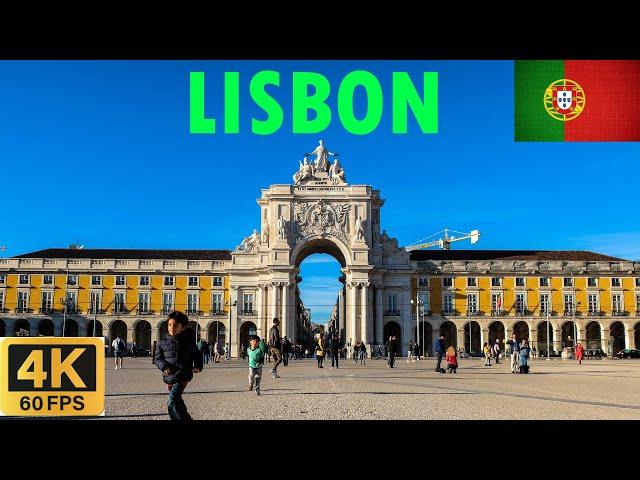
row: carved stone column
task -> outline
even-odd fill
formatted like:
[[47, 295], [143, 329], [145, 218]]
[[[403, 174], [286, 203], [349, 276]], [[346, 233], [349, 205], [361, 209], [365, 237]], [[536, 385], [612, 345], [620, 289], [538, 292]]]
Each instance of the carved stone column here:
[[270, 301], [270, 309], [269, 307], [270, 315], [268, 325], [271, 325], [272, 319], [278, 317], [278, 286], [279, 286], [277, 282], [272, 282], [270, 286], [271, 290]]
[[257, 293], [256, 304], [255, 308], [257, 313], [257, 320], [256, 324], [257, 330], [257, 335], [261, 338], [265, 338], [264, 322], [264, 318], [263, 299], [264, 298], [263, 285], [258, 283]]
[[367, 335], [368, 321], [368, 309], [369, 305], [368, 298], [369, 288], [369, 284], [370, 283], [366, 282], [361, 284], [361, 312], [360, 339], [367, 345], [371, 344], [371, 340], [369, 335]]
[[348, 296], [349, 297], [348, 301], [349, 321], [348, 323], [349, 327], [347, 331], [347, 342], [351, 341], [352, 346], [357, 340], [357, 331], [356, 327], [357, 315], [357, 291], [358, 283], [352, 282], [348, 284], [349, 289], [350, 288]]
[[375, 290], [376, 299], [374, 317], [375, 315], [375, 340], [378, 345], [384, 345], [385, 341], [383, 337], [383, 291], [380, 285], [376, 285]]
[[281, 336], [290, 336], [290, 330], [288, 310], [289, 299], [288, 298], [288, 282], [280, 282], [281, 293], [280, 297], [281, 299], [281, 303], [280, 308], [281, 314]]

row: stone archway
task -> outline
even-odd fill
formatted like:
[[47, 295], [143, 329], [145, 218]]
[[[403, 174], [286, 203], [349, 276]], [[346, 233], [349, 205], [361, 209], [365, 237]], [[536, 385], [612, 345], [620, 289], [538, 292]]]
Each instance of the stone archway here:
[[165, 339], [169, 337], [168, 330], [168, 320], [164, 320], [159, 324], [157, 333], [158, 339], [158, 340]]
[[397, 322], [393, 321], [389, 321], [384, 325], [383, 332], [383, 337], [386, 343], [390, 336], [396, 336], [396, 341], [397, 349], [396, 356], [402, 356], [404, 351], [402, 343], [401, 328]]
[[457, 341], [457, 327], [453, 322], [449, 321], [445, 321], [440, 327], [439, 332], [440, 336], [445, 335], [445, 343], [447, 347], [452, 345], [454, 348], [458, 348]]
[[[103, 326], [101, 322], [99, 321], [92, 320], [87, 323], [87, 328], [86, 335], [90, 337], [92, 336], [99, 337], [103, 337]], [[95, 328], [95, 335], [94, 332], [94, 326]]]
[[635, 347], [636, 349], [640, 349], [640, 322], [639, 322], [635, 324], [634, 329], [634, 337]]
[[481, 338], [481, 332], [480, 325], [475, 321], [471, 321], [471, 332], [469, 326], [469, 322], [466, 322], [464, 327], [465, 343], [465, 351], [472, 354], [476, 354], [482, 351]]
[[46, 318], [39, 321], [38, 326], [38, 336], [55, 336], [55, 330], [53, 322], [50, 319]]
[[139, 320], [135, 325], [134, 332], [134, 336], [135, 342], [137, 347], [147, 350], [151, 350], [151, 325], [148, 321], [144, 320]]
[[624, 323], [617, 321], [611, 324], [610, 331], [610, 335], [612, 338], [612, 349], [613, 347], [612, 355], [616, 355], [620, 351], [626, 348]]
[[[433, 353], [433, 328], [430, 322], [424, 320], [419, 323], [418, 328], [418, 336], [417, 336], [420, 349], [420, 354], [423, 356], [427, 355], [432, 357]], [[414, 327], [412, 337], [414, 340], [416, 337], [416, 327]]]
[[529, 340], [530, 335], [529, 334], [529, 327], [527, 323], [523, 321], [518, 321], [514, 326], [512, 332], [516, 334], [516, 338], [518, 342], [522, 342], [524, 340]]
[[28, 336], [30, 332], [30, 326], [29, 321], [23, 318], [21, 318], [14, 321], [14, 335], [19, 337], [21, 330], [26, 332]]
[[561, 345], [563, 348], [568, 347], [574, 347], [576, 343], [575, 325], [573, 321], [568, 321], [563, 323], [561, 329], [561, 337], [562, 343]]
[[245, 321], [241, 326], [240, 335], [240, 342], [241, 346], [248, 346], [248, 336], [257, 334], [257, 327], [254, 322], [249, 321]]
[[65, 322], [63, 322], [63, 327], [65, 331], [63, 332], [63, 336], [66, 337], [76, 337], [78, 336], [79, 328], [77, 323], [74, 319], [67, 318]]
[[188, 328], [190, 328], [193, 333], [194, 341], [194, 342], [198, 342], [200, 338], [200, 326], [198, 322], [191, 319], [188, 323]]
[[127, 344], [127, 326], [125, 322], [121, 320], [117, 319], [110, 323], [109, 332], [110, 335], [109, 342], [110, 345], [118, 336]]
[[541, 321], [537, 327], [538, 334], [537, 349], [539, 356], [547, 356], [547, 349], [550, 353], [554, 351], [554, 332], [553, 325], [549, 322], [545, 321]]
[[505, 328], [504, 324], [500, 321], [493, 321], [489, 326], [489, 343], [492, 347], [496, 342], [498, 339], [502, 349], [504, 347], [505, 337]]
[[597, 321], [593, 321], [586, 325], [586, 342], [585, 348], [590, 349], [600, 349], [602, 345], [602, 330], [600, 325]]
[[214, 321], [209, 324], [207, 332], [208, 334], [208, 342], [211, 344], [215, 344], [219, 338], [221, 347], [225, 348], [226, 338], [226, 331], [224, 323], [218, 321]]

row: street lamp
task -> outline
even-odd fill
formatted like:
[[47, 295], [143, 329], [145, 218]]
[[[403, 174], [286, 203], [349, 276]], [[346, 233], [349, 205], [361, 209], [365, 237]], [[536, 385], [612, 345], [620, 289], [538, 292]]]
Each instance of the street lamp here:
[[[421, 343], [418, 342], [419, 328], [419, 316], [420, 308], [423, 304], [424, 302], [423, 301], [419, 299], [419, 295], [418, 293], [415, 301], [415, 303], [413, 299], [410, 301], [413, 306], [414, 302], [416, 306], [416, 343]], [[423, 338], [424, 340], [424, 336], [423, 334]], [[411, 354], [413, 353], [412, 351]]]
[[[230, 307], [229, 310], [229, 320], [228, 325], [229, 323], [229, 336], [230, 338], [231, 328], [231, 323], [232, 311], [231, 306], [235, 307], [236, 305], [237, 307], [237, 301], [235, 301], [230, 305], [230, 301], [225, 301], [225, 305]], [[230, 360], [230, 348], [231, 346], [229, 341], [229, 347], [226, 349], [225, 354], [228, 360], [229, 358]], [[219, 337], [218, 338], [219, 330], [219, 321], [216, 325], [216, 330], [217, 328], [216, 335], [216, 342], [218, 341]]]

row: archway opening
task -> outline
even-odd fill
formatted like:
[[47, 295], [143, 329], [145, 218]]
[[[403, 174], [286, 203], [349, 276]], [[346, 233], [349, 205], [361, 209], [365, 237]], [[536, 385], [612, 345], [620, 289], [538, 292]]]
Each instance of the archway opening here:
[[0, 319], [0, 337], [5, 337], [6, 335], [6, 325], [4, 321], [5, 320]]
[[396, 356], [401, 356], [404, 350], [402, 344], [401, 328], [399, 324], [394, 321], [390, 321], [384, 324], [383, 331], [383, 337], [385, 342], [389, 340], [389, 337], [394, 336], [396, 337], [396, 343], [397, 349]]
[[158, 340], [160, 340], [168, 338], [169, 334], [168, 333], [168, 322], [169, 321], [165, 320], [160, 323], [158, 330]]
[[493, 321], [489, 326], [489, 342], [492, 347], [496, 342], [496, 340], [499, 340], [499, 343], [502, 349], [504, 344], [505, 338], [505, 328], [504, 324], [500, 321]]
[[193, 333], [194, 342], [198, 342], [200, 338], [200, 328], [199, 323], [193, 320], [188, 321], [188, 328], [190, 328]]
[[67, 318], [63, 325], [64, 329], [64, 331], [63, 336], [68, 337], [77, 337], [78, 335], [79, 328], [77, 323], [75, 320]]
[[103, 335], [103, 327], [101, 322], [92, 320], [87, 323], [87, 330], [86, 335], [90, 337], [93, 336], [98, 337], [102, 337]]
[[[348, 300], [342, 272], [342, 267], [344, 260], [340, 251], [332, 242], [324, 241], [314, 241], [309, 243], [308, 247], [298, 255], [297, 261], [298, 273], [296, 285], [296, 298], [300, 299], [296, 306], [296, 325], [295, 340], [307, 347], [312, 348], [314, 343], [313, 332], [321, 329], [327, 334], [331, 328], [338, 332], [345, 343], [349, 341], [346, 337], [346, 318]], [[356, 318], [356, 335], [350, 335], [352, 344], [360, 339], [362, 312], [358, 311]]]
[[592, 321], [587, 325], [586, 330], [586, 344], [585, 348], [590, 349], [597, 349], [601, 348], [602, 344], [602, 333], [600, 325], [598, 322]]
[[49, 319], [42, 319], [38, 324], [38, 336], [54, 336], [55, 331], [54, 330], [54, 326], [53, 322]]
[[114, 340], [119, 337], [127, 344], [127, 327], [125, 322], [121, 320], [116, 320], [111, 323], [110, 329], [110, 334], [109, 345], [111, 345]]
[[554, 351], [554, 346], [553, 327], [550, 322], [544, 321], [539, 323], [537, 328], [538, 332], [538, 337], [537, 348], [539, 356], [547, 356], [547, 351], [549, 351], [549, 354]]
[[635, 348], [638, 349], [640, 348], [640, 322], [639, 322], [635, 324], [634, 329], [634, 336]]
[[562, 325], [561, 332], [562, 347], [574, 347], [576, 342], [575, 341], [576, 336], [575, 329], [575, 325], [573, 321], [567, 321]]
[[453, 322], [449, 321], [445, 321], [441, 326], [439, 332], [440, 336], [444, 335], [445, 339], [445, 343], [447, 347], [452, 345], [455, 349], [458, 347], [457, 342], [457, 330], [456, 326]]
[[151, 326], [149, 322], [145, 320], [141, 320], [136, 323], [135, 330], [135, 342], [137, 347], [147, 350], [151, 350]]
[[[428, 321], [421, 321], [418, 326], [418, 339], [420, 354], [423, 356], [433, 356], [433, 329], [431, 325]], [[416, 337], [416, 329], [414, 326], [412, 337], [414, 340]]]
[[242, 324], [240, 331], [240, 344], [241, 348], [244, 347], [248, 347], [248, 337], [252, 335], [257, 335], [257, 327], [252, 321], [247, 321]]
[[29, 322], [25, 319], [19, 319], [14, 322], [14, 335], [17, 336], [29, 336], [30, 334], [30, 326]]
[[617, 321], [612, 323], [610, 329], [611, 341], [613, 350], [610, 354], [615, 355], [620, 351], [626, 348], [625, 335], [624, 326], [622, 322]]
[[213, 345], [219, 341], [219, 345], [223, 348], [225, 348], [226, 340], [226, 332], [225, 327], [223, 323], [219, 321], [214, 321], [209, 325], [208, 330], [208, 342]]
[[464, 327], [465, 337], [465, 351], [470, 353], [472, 355], [478, 354], [481, 350], [480, 327], [479, 322], [471, 321], [471, 330], [469, 327], [469, 322], [466, 323]]
[[522, 321], [518, 321], [514, 326], [513, 331], [516, 335], [517, 342], [521, 342], [524, 340], [529, 340], [529, 328], [526, 322]]

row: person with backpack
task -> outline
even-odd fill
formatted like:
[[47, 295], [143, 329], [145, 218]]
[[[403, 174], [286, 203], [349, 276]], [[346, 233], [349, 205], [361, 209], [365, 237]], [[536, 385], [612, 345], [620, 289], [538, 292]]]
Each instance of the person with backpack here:
[[339, 368], [339, 359], [340, 353], [342, 346], [339, 335], [335, 332], [333, 336], [330, 340], [330, 347], [332, 358], [332, 364], [331, 368]]
[[414, 347], [413, 340], [410, 340], [408, 346], [407, 353], [408, 351], [407, 359], [407, 363], [416, 361], [413, 358], [413, 351]]
[[420, 350], [420, 346], [418, 342], [416, 342], [414, 346], [414, 356], [417, 361], [419, 361], [421, 357]]
[[499, 339], [496, 339], [496, 341], [492, 348], [494, 359], [495, 357], [495, 363], [497, 364], [501, 363], [499, 362], [500, 354], [501, 352]]
[[123, 369], [123, 358], [126, 353], [126, 343], [119, 335], [112, 341], [112, 346], [114, 350], [115, 366], [116, 371], [118, 368]]
[[528, 362], [531, 351], [531, 349], [529, 346], [528, 340], [524, 339], [519, 349], [518, 359], [519, 363], [519, 373], [529, 373], [529, 366]]
[[360, 363], [366, 365], [366, 361], [367, 353], [365, 342], [364, 344], [364, 341], [360, 343], [359, 349], [359, 353]]
[[435, 371], [439, 373], [443, 373], [444, 371], [441, 366], [442, 359], [446, 351], [445, 335], [441, 335], [436, 341], [435, 345], [435, 349], [437, 356], [437, 363]]
[[518, 367], [518, 357], [519, 353], [520, 345], [517, 340], [516, 334], [512, 334], [512, 339], [507, 342], [507, 350], [510, 355], [511, 359], [511, 369], [512, 373], [517, 373]]
[[396, 353], [397, 349], [396, 337], [391, 335], [386, 343], [386, 346], [388, 354], [388, 368], [394, 368], [395, 358]]

